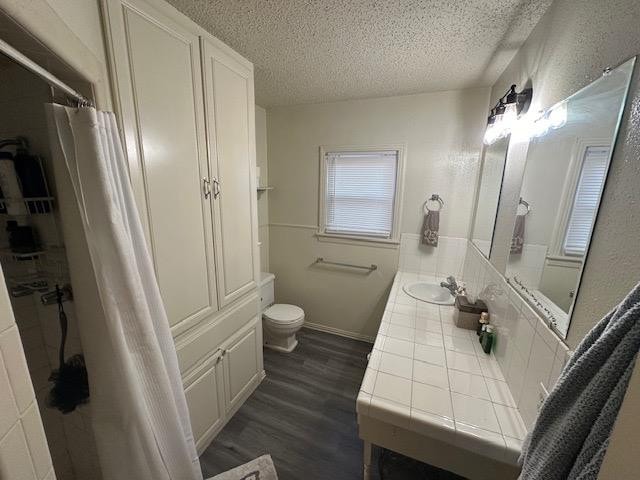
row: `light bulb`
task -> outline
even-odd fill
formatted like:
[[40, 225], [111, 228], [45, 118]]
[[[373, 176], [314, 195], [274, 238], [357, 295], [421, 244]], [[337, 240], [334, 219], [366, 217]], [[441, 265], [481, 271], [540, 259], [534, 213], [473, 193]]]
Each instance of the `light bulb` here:
[[545, 115], [543, 115], [537, 119], [533, 122], [532, 126], [531, 137], [541, 137], [547, 134], [550, 128], [550, 123], [548, 117]]
[[511, 135], [512, 141], [520, 142], [524, 142], [529, 141], [532, 136], [534, 121], [533, 117], [531, 115], [525, 114], [517, 120], [512, 128]]
[[561, 102], [552, 108], [549, 112], [548, 116], [549, 124], [550, 128], [556, 129], [560, 128], [566, 124], [567, 120], [567, 106], [566, 102]]
[[518, 118], [517, 107], [518, 106], [514, 103], [506, 105], [502, 120], [504, 130], [510, 132]]
[[499, 133], [498, 129], [496, 127], [495, 123], [488, 125], [486, 131], [485, 130], [484, 140], [483, 140], [486, 145], [490, 145], [492, 144], [497, 140]]

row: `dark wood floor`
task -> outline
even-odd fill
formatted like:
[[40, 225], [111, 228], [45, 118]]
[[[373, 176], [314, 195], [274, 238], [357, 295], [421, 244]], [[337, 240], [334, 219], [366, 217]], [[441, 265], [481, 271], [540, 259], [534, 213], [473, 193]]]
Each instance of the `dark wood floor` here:
[[[267, 377], [200, 457], [203, 474], [207, 478], [240, 465], [266, 453], [272, 456], [280, 480], [353, 480], [362, 478], [363, 445], [357, 434], [355, 403], [367, 362], [366, 357], [372, 348], [371, 344], [310, 330], [304, 329], [298, 334], [299, 346], [290, 354], [282, 354], [265, 348], [264, 361]], [[378, 467], [382, 466], [384, 480], [465, 480], [453, 474], [391, 452], [385, 452], [383, 466], [379, 463], [382, 450], [377, 447], [374, 451], [372, 480], [381, 480]]]
[[372, 348], [370, 344], [310, 330], [304, 329], [298, 335], [299, 345], [292, 354], [282, 354], [265, 349], [264, 360], [267, 377], [201, 456], [201, 463], [205, 479], [267, 453], [272, 456], [280, 480], [350, 480], [362, 478], [362, 444], [357, 434], [355, 402], [366, 366], [366, 356]]

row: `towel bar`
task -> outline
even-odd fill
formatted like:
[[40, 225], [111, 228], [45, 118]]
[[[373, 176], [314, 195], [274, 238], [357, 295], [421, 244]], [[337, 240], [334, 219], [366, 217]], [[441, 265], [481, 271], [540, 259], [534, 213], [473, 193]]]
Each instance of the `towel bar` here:
[[322, 264], [338, 266], [358, 269], [365, 270], [371, 272], [377, 270], [378, 266], [376, 264], [372, 264], [369, 266], [365, 266], [346, 263], [338, 262], [327, 261], [322, 257], [318, 257], [313, 264]]

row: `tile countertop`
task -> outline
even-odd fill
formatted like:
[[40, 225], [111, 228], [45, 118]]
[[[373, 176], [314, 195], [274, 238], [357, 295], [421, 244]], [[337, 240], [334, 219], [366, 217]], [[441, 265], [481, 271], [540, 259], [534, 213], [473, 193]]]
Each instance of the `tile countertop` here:
[[401, 289], [404, 284], [420, 280], [437, 282], [435, 278], [406, 272], [397, 272], [357, 399], [358, 416], [368, 416], [509, 464], [516, 465], [526, 429], [495, 357], [484, 353], [474, 331], [458, 328], [453, 323], [454, 307], [437, 305], [415, 300]]

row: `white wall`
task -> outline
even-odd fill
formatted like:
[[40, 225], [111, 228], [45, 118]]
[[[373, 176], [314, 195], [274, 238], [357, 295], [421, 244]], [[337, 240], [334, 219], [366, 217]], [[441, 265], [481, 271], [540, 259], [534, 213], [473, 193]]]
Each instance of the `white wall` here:
[[[260, 169], [259, 186], [269, 186], [267, 151], [267, 114], [265, 109], [257, 105], [255, 109], [256, 127], [255, 125], [256, 139], [256, 165]], [[258, 240], [260, 244], [260, 266], [262, 272], [269, 272], [269, 191], [257, 193], [258, 197]]]
[[99, 0], [46, 0], [47, 2], [64, 22], [77, 36], [80, 41], [100, 60], [106, 65], [106, 58], [105, 47], [103, 39]]
[[[267, 113], [268, 135], [269, 183], [276, 188], [269, 193], [270, 266], [276, 277], [276, 301], [298, 304], [306, 311], [307, 321], [327, 328], [367, 337], [374, 337], [398, 263], [398, 249], [367, 245], [349, 245], [317, 241], [315, 234], [318, 224], [319, 146], [406, 144], [405, 186], [401, 222], [401, 232], [418, 234], [422, 221], [422, 204], [431, 193], [440, 193], [446, 204], [441, 214], [440, 235], [451, 237], [467, 237], [474, 192], [474, 185], [488, 100], [488, 89], [478, 89], [331, 103], [270, 108]], [[380, 266], [376, 272], [366, 276], [350, 270], [330, 269], [310, 266], [317, 256], [336, 261], [368, 265], [374, 263]]]

